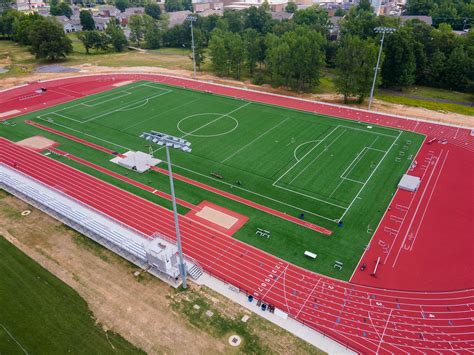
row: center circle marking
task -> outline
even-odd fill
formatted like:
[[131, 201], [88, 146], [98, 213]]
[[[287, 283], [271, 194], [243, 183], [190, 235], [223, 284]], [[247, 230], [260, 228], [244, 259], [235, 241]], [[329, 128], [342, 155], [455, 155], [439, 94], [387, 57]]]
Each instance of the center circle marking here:
[[[237, 119], [232, 116], [224, 114], [216, 113], [202, 113], [198, 114], [194, 114], [186, 117], [182, 119], [178, 122], [177, 127], [179, 131], [187, 136], [200, 137], [215, 137], [224, 135], [233, 132], [238, 127], [239, 123]], [[184, 130], [181, 126], [185, 121], [189, 119], [198, 116], [222, 116], [222, 118], [231, 118], [234, 122], [234, 127], [224, 132], [215, 134], [195, 134], [191, 132]], [[195, 129], [194, 131], [199, 131], [203, 126], [200, 127]], [[210, 121], [204, 126], [211, 125]], [[218, 120], [215, 121], [218, 122]]]

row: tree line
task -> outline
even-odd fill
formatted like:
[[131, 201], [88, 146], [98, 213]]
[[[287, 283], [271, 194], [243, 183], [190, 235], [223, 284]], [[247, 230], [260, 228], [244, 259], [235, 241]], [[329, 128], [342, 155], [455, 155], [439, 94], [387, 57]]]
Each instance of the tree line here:
[[207, 43], [213, 71], [218, 75], [237, 78], [250, 77], [256, 84], [267, 82], [275, 86], [283, 85], [291, 89], [310, 90], [319, 83], [327, 67], [334, 69], [336, 89], [347, 99], [352, 96], [362, 101], [370, 92], [381, 36], [373, 30], [381, 25], [395, 28], [395, 33], [386, 34], [378, 83], [385, 87], [399, 89], [416, 84], [469, 92], [474, 90], [474, 33], [470, 32], [462, 36], [455, 34], [449, 24], [441, 24], [436, 28], [418, 20], [411, 20], [402, 24], [398, 18], [375, 16], [369, 2], [362, 0], [359, 5], [352, 8], [339, 23], [339, 35], [337, 40], [330, 40], [332, 27], [326, 10], [315, 6], [302, 10], [295, 10], [293, 19], [281, 22], [272, 20], [270, 14], [262, 7], [239, 11], [225, 11], [223, 18], [216, 18], [209, 27], [210, 20], [198, 21], [195, 27], [202, 32], [201, 36]]
[[456, 30], [462, 30], [471, 28], [474, 23], [474, 3], [470, 0], [407, 0], [406, 13], [408, 15], [418, 15], [431, 16], [433, 20], [433, 25], [437, 26], [442, 23], [446, 23]]

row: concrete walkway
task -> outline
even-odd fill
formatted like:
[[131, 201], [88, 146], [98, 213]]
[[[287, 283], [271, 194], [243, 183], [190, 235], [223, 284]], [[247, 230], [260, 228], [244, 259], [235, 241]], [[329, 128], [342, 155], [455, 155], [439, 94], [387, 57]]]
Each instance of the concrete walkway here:
[[256, 301], [250, 303], [247, 298], [243, 293], [239, 292], [231, 285], [223, 282], [213, 277], [205, 272], [196, 282], [201, 285], [204, 285], [244, 307], [256, 314], [285, 329], [294, 335], [322, 350], [330, 354], [355, 354], [355, 353], [339, 343], [289, 317], [285, 319], [276, 313], [271, 313], [267, 311], [263, 311], [256, 305]]

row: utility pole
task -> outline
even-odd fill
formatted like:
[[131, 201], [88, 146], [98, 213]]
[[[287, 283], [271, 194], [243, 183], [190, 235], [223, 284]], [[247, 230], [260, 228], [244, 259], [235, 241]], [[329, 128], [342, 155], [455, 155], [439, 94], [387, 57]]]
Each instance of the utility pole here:
[[187, 19], [190, 23], [191, 32], [192, 42], [192, 48], [193, 66], [194, 71], [193, 69], [194, 76], [193, 74], [194, 79], [196, 79], [196, 66], [195, 51], [195, 47], [193, 29], [193, 21], [194, 23], [197, 19], [197, 17], [195, 16], [188, 16]]
[[380, 47], [376, 66], [374, 70], [374, 75], [373, 82], [370, 95], [368, 109], [370, 112], [373, 99], [373, 97], [379, 68], [381, 57], [384, 40], [385, 34], [389, 34], [394, 32], [396, 28], [384, 27], [377, 27], [373, 30], [377, 33], [381, 33], [382, 35]]

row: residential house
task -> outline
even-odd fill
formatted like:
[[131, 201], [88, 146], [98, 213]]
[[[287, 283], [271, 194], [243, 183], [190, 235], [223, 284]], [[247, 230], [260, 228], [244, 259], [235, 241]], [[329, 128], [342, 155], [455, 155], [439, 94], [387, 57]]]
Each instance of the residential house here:
[[107, 27], [108, 22], [110, 21], [110, 17], [101, 17], [95, 16], [93, 17], [95, 24], [95, 28], [100, 31], [104, 31]]
[[55, 16], [54, 18], [61, 24], [65, 33], [78, 32], [82, 31], [82, 25], [80, 24], [80, 20], [78, 17], [72, 18], [70, 19], [65, 16]]
[[288, 20], [292, 19], [294, 14], [283, 11], [278, 11], [280, 12], [271, 12], [271, 16], [273, 20], [281, 21]]
[[100, 6], [99, 7], [99, 16], [104, 17], [118, 17], [121, 13], [121, 11], [114, 6], [112, 5], [102, 5]]
[[193, 13], [187, 10], [185, 11], [179, 11], [167, 13], [167, 14], [169, 18], [168, 24], [168, 28], [171, 28], [184, 23], [185, 22], [187, 17]]

